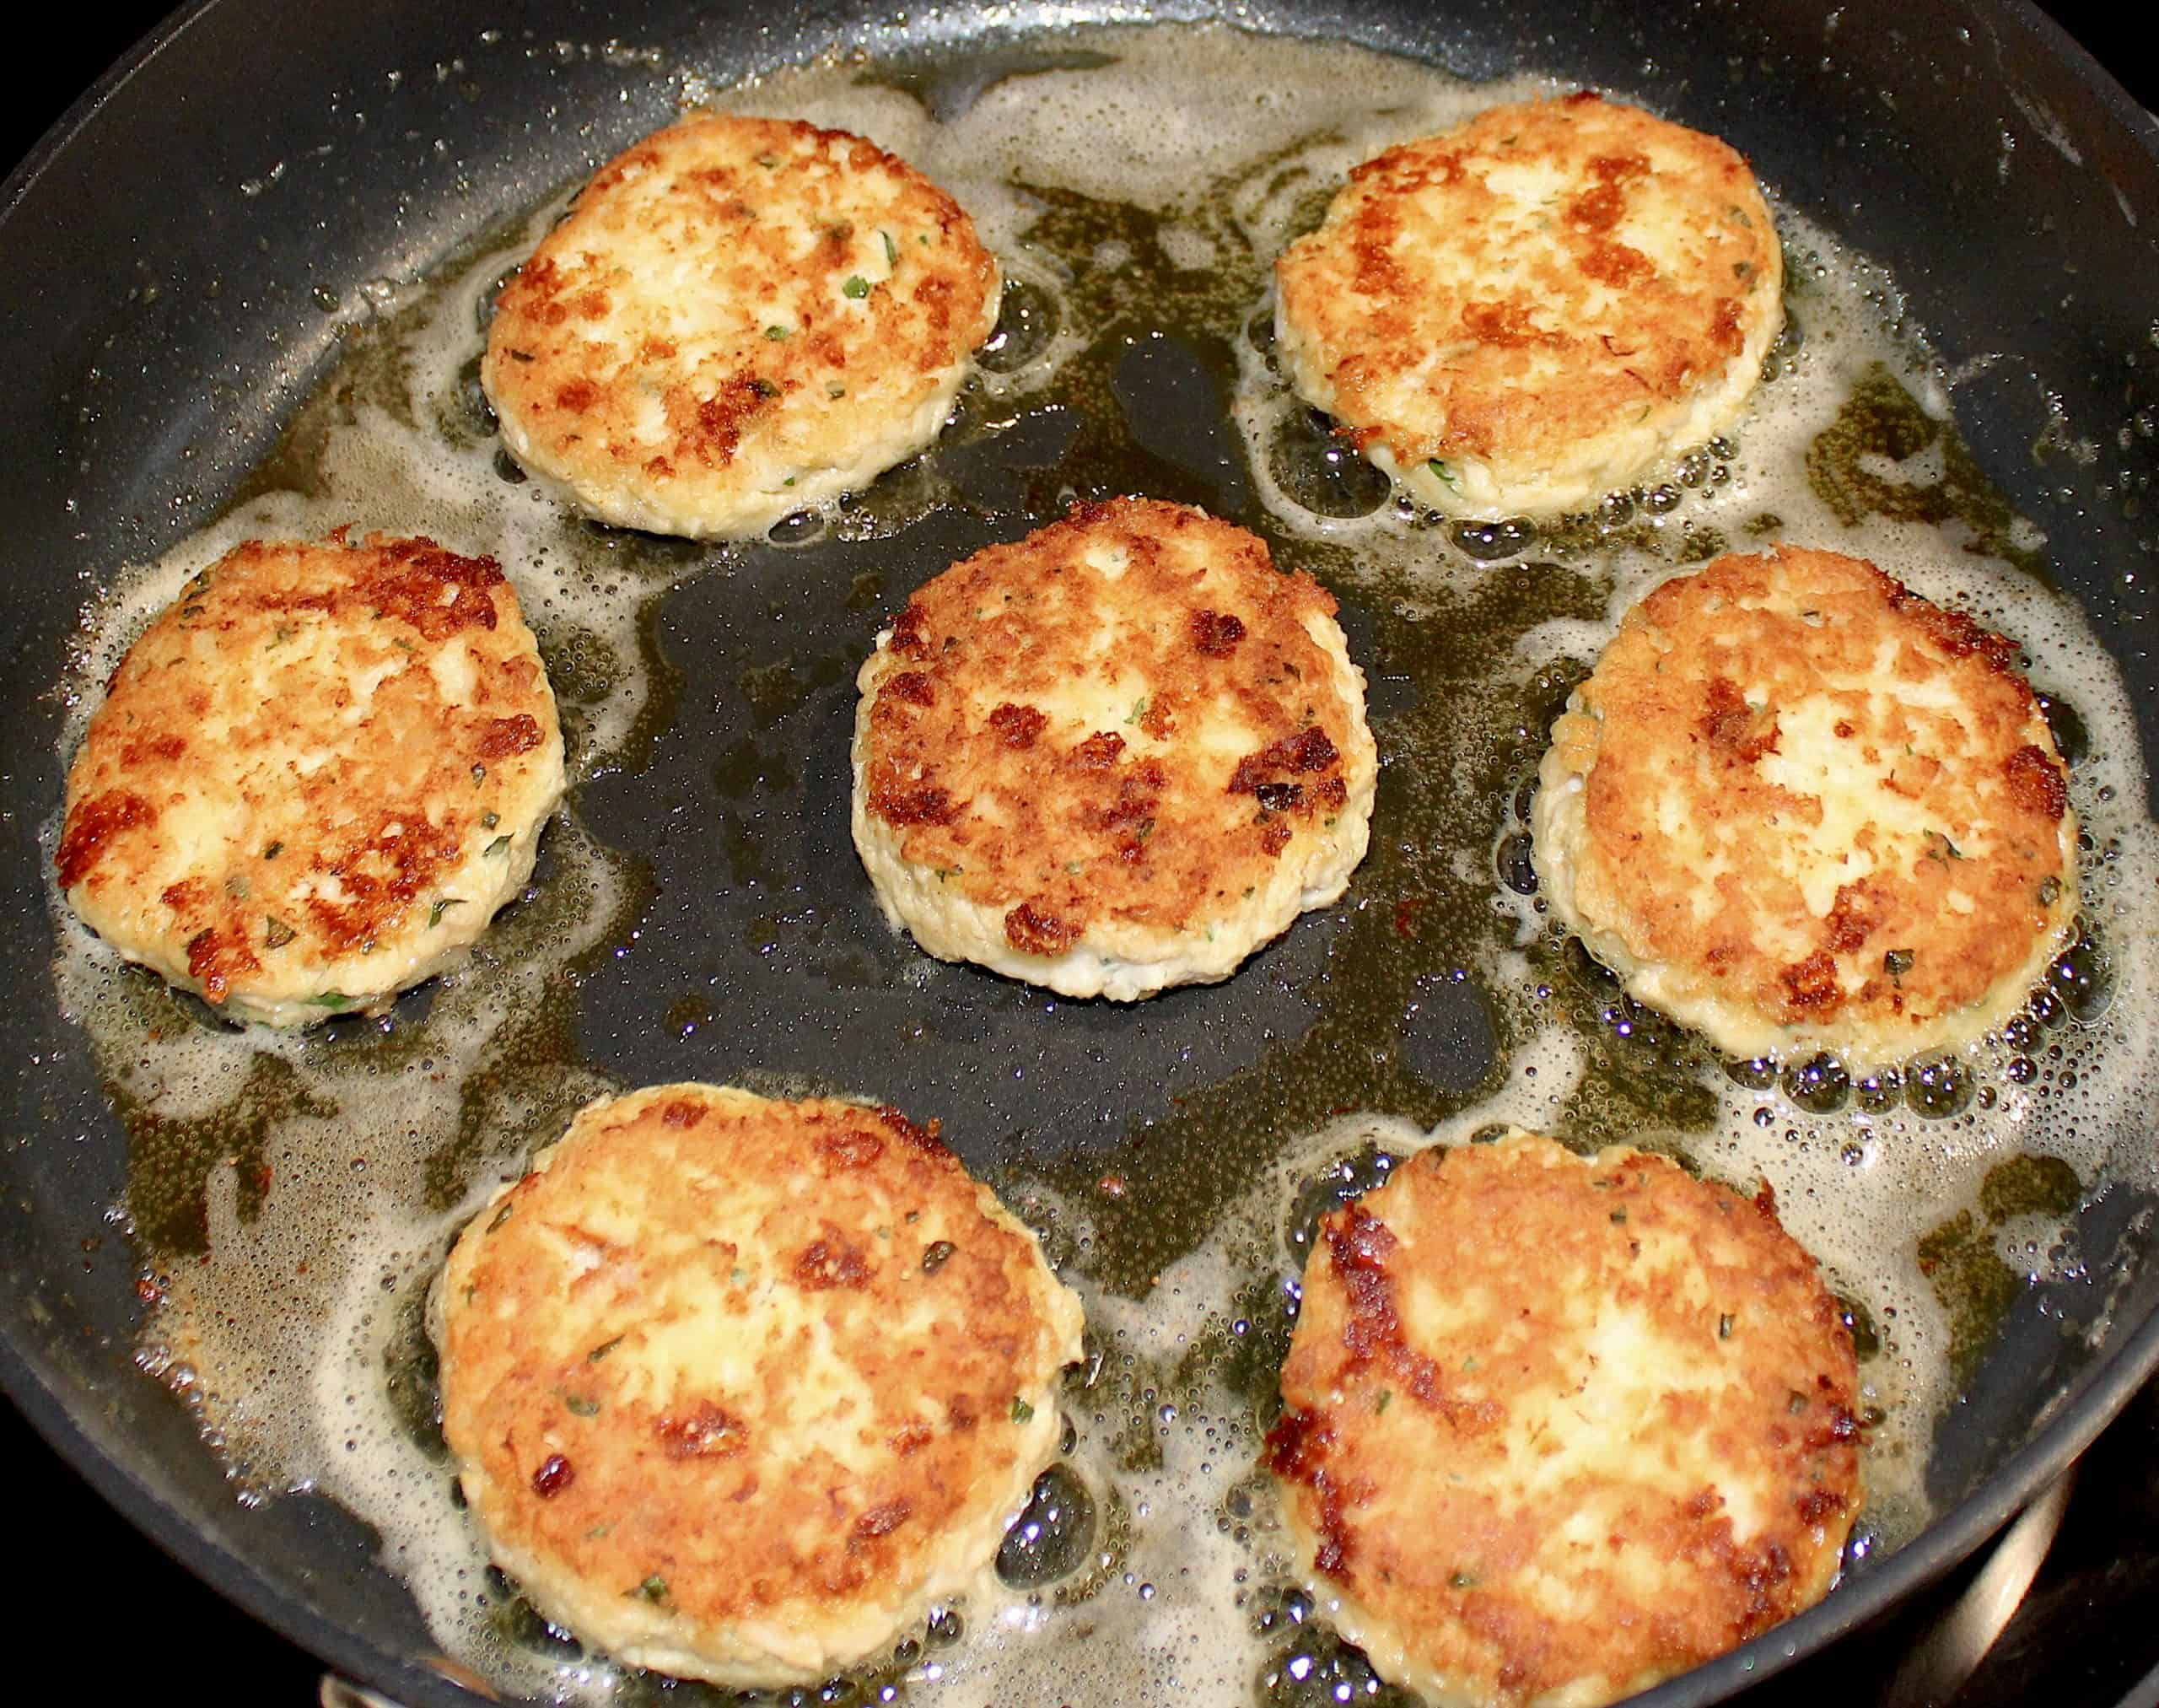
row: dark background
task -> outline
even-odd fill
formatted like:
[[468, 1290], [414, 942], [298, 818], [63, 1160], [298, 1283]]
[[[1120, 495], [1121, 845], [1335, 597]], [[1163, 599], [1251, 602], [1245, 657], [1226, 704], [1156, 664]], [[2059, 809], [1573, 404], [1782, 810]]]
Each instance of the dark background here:
[[[0, 1458], [16, 1494], [13, 1527], [30, 1534], [14, 1600], [19, 1630], [37, 1639], [69, 1631], [92, 1601], [109, 1610], [124, 1598], [129, 1653], [123, 1657], [68, 1645], [103, 1682], [89, 1689], [112, 1700], [154, 1693], [169, 1662], [182, 1656], [218, 1667], [223, 1700], [290, 1705], [313, 1701], [320, 1668], [313, 1659], [237, 1613], [167, 1558], [89, 1492], [24, 1424], [12, 1405], [0, 1402]], [[2113, 1708], [2159, 1661], [2159, 1382], [2147, 1388], [2088, 1454], [2059, 1540], [2018, 1615], [1957, 1708], [2007, 1708], [2043, 1695], [2051, 1708]], [[85, 89], [169, 9], [122, 3], [56, 17], [0, 111], [0, 169], [13, 169]], [[1753, 1708], [1814, 1703], [1832, 1694], [1855, 1706], [1878, 1700], [1902, 1654], [1970, 1576], [1968, 1570], [1897, 1620], [1791, 1671], [1747, 1698]], [[2045, 8], [2147, 107], [2159, 105], [2159, 57], [2151, 53], [2149, 8], [2121, 5], [2056, 4]]]

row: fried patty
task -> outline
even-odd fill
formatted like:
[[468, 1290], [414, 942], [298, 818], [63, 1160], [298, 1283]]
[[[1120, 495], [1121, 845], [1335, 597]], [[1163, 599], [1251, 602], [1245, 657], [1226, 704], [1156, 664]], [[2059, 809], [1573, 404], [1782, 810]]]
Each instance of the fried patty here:
[[1624, 1147], [1584, 1161], [1544, 1138], [1515, 1133], [1498, 1144], [1421, 1151], [1378, 1189], [1325, 1219], [1304, 1275], [1301, 1311], [1281, 1381], [1284, 1409], [1266, 1444], [1294, 1543], [1326, 1609], [1383, 1676], [1440, 1704], [1606, 1703], [1725, 1651], [1818, 1600], [1832, 1584], [1860, 1497], [1855, 1357], [1834, 1300], [1770, 1208]]
[[245, 542], [193, 579], [137, 639], [116, 671], [69, 773], [57, 880], [79, 917], [114, 949], [237, 1018], [293, 1026], [382, 1005], [453, 961], [530, 876], [541, 828], [564, 791], [563, 750], [553, 696], [513, 588], [493, 558], [460, 557], [428, 540], [371, 536], [364, 542]]
[[1764, 556], [1729, 556], [1662, 585], [1633, 609], [1554, 728], [1534, 810], [1536, 869], [1554, 913], [1635, 994], [1741, 1057], [1833, 1050], [1854, 1065], [1876, 1064], [1979, 1036], [2018, 1008], [2071, 929], [2077, 899], [2077, 829], [2063, 764], [2011, 642], [1925, 600], [1861, 559], [1785, 546]]
[[704, 115], [663, 128], [604, 166], [500, 295], [481, 373], [508, 447], [520, 463], [603, 521], [669, 534], [731, 539], [759, 534], [785, 515], [862, 486], [933, 440], [999, 311], [1000, 274], [964, 211], [943, 191], [865, 139], [796, 121]]
[[1076, 506], [1065, 520], [961, 562], [917, 591], [863, 668], [854, 749], [854, 840], [887, 916], [934, 956], [974, 962], [1067, 995], [1136, 999], [1176, 983], [1221, 980], [1305, 910], [1337, 901], [1366, 849], [1377, 754], [1364, 717], [1364, 676], [1348, 657], [1333, 597], [1306, 574], [1278, 572], [1257, 537], [1189, 507], [1133, 498]]
[[975, 1584], [1058, 1445], [1059, 1371], [1080, 1354], [1081, 1307], [1049, 1271], [1035, 1240], [936, 1137], [895, 1111], [833, 1100], [773, 1102], [737, 1090], [686, 1084], [649, 1089], [588, 1106], [562, 1140], [469, 1225], [452, 1251], [435, 1296], [444, 1429], [471, 1511], [495, 1557], [540, 1609], [624, 1662], [740, 1688], [815, 1683], [885, 1650], [937, 1604]]
[[1783, 321], [1781, 251], [1769, 211], [1742, 157], [1720, 141], [1586, 92], [1568, 98], [1496, 107], [1446, 132], [1393, 147], [1354, 169], [1319, 229], [1293, 244], [1277, 262], [1278, 343], [1295, 388], [1422, 503], [1460, 516], [1546, 515], [1583, 508], [1723, 431], [1737, 419]]

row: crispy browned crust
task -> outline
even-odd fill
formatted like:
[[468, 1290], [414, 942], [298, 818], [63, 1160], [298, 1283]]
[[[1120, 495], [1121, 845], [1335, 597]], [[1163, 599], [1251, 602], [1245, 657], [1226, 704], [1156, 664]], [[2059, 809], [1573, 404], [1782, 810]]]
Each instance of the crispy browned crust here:
[[[1565, 99], [1496, 107], [1443, 134], [1396, 146], [1354, 169], [1321, 229], [1291, 245], [1276, 264], [1282, 307], [1311, 342], [1333, 390], [1328, 407], [1359, 446], [1384, 443], [1401, 467], [1470, 458], [1506, 466], [1548, 464], [1569, 446], [1692, 393], [1742, 352], [1747, 321], [1774, 309], [1781, 257], [1771, 217], [1743, 158], [1720, 141], [1586, 92]], [[1569, 181], [1565, 196], [1526, 234], [1494, 218], [1507, 207], [1487, 175], [1522, 165], [1555, 169]], [[1655, 195], [1685, 249], [1658, 263], [1619, 234]], [[1387, 395], [1419, 369], [1413, 407]]]
[[[1230, 908], [1302, 845], [1325, 834], [1348, 798], [1343, 754], [1368, 748], [1359, 714], [1336, 691], [1334, 664], [1306, 630], [1307, 619], [1333, 615], [1335, 600], [1306, 574], [1279, 573], [1257, 536], [1197, 510], [1150, 499], [1076, 505], [1067, 519], [1014, 544], [988, 547], [932, 580], [910, 599], [889, 638], [889, 665], [875, 689], [864, 758], [869, 813], [901, 832], [907, 860], [944, 871], [970, 900], [1005, 908], [1008, 940], [1029, 954], [1062, 954], [1095, 921], [1110, 919], [1174, 930]], [[1142, 678], [1147, 692], [1108, 727], [1053, 728], [1041, 709], [1069, 682]], [[1246, 733], [1236, 752], [1203, 750], [1190, 738], [1218, 703], [1230, 704]], [[1103, 547], [1128, 552], [1130, 565], [1107, 590], [1079, 560]], [[1105, 654], [1090, 645], [1109, 623], [1120, 625], [1117, 644]]]
[[[1026, 1231], [985, 1211], [977, 1185], [936, 1134], [894, 1111], [821, 1099], [789, 1104], [686, 1085], [594, 1106], [551, 1154], [462, 1235], [443, 1280], [444, 1431], [454, 1452], [485, 1478], [474, 1509], [492, 1538], [606, 1596], [643, 1594], [703, 1631], [851, 1602], [868, 1586], [896, 1601], [931, 1570], [957, 1527], [996, 1526], [1022, 1435], [1015, 1401], [1053, 1382], [1066, 1354], [1045, 1293], [1054, 1285]], [[806, 1353], [827, 1336], [856, 1380], [837, 1413], [822, 1414], [833, 1395], [805, 1389]], [[688, 1344], [702, 1355], [665, 1390], [653, 1348]], [[720, 1222], [750, 1237], [720, 1241], [710, 1231]]]
[[[1301, 1312], [1281, 1382], [1285, 1411], [1268, 1437], [1268, 1461], [1314, 1542], [1314, 1570], [1402, 1644], [1410, 1666], [1496, 1703], [1524, 1703], [1579, 1680], [1602, 1678], [1619, 1695], [1719, 1654], [1817, 1600], [1831, 1583], [1860, 1496], [1855, 1358], [1833, 1296], [1770, 1209], [1641, 1153], [1613, 1150], [1586, 1164], [1545, 1140], [1523, 1135], [1496, 1145], [1432, 1149], [1409, 1159], [1385, 1186], [1327, 1217], [1304, 1275]], [[1583, 1344], [1591, 1311], [1639, 1313], [1657, 1336], [1714, 1363], [1729, 1385], [1718, 1391], [1671, 1387], [1594, 1475], [1550, 1475], [1540, 1420], [1595, 1370]], [[1672, 1451], [1777, 1490], [1758, 1531], [1741, 1540], [1715, 1487], [1675, 1479]], [[1566, 1533], [1569, 1520], [1593, 1506], [1603, 1533], [1579, 1544]], [[1653, 1598], [1639, 1593], [1644, 1562], [1666, 1574]], [[1421, 1321], [1412, 1302], [1422, 1295], [1439, 1307], [1436, 1320]]]
[[[1731, 1001], [1778, 1025], [1909, 1029], [1979, 1005], [2063, 929], [2076, 905], [2075, 835], [2063, 767], [2011, 642], [1926, 601], [1863, 560], [1785, 546], [1765, 556], [1729, 556], [1660, 587], [1629, 613], [1554, 735], [1559, 756], [1586, 777], [1587, 848], [1575, 850], [1577, 890], [1625, 898], [1624, 919], [1595, 922], [1625, 939], [1635, 957], [1696, 968]], [[1882, 815], [1918, 808], [1930, 827], [1919, 847], [1906, 850], [1871, 824], [1856, 839], [1883, 864], [1836, 889], [1827, 913], [1817, 914], [1778, 864], [1797, 832], [1822, 822], [1822, 802], [1764, 777], [1785, 739], [1779, 718], [1802, 701], [1834, 707], [1834, 734], [1857, 768], [1887, 768], [1874, 795]], [[1726, 853], [1705, 909], [1701, 852], [1705, 836]]]
[[[320, 966], [380, 951], [386, 964], [400, 945], [441, 923], [445, 881], [500, 831], [524, 830], [559, 789], [560, 739], [553, 700], [513, 590], [493, 558], [460, 557], [428, 540], [374, 536], [363, 544], [245, 542], [192, 580], [136, 642], [116, 671], [69, 774], [67, 814], [56, 860], [58, 881], [86, 920], [125, 942], [147, 935], [165, 947], [159, 960], [183, 965], [209, 1002], [283, 989], [282, 967]], [[471, 658], [474, 685], [469, 705], [447, 702], [429, 664], [450, 643]], [[356, 678], [387, 671], [360, 718], [347, 722]], [[293, 762], [304, 752], [327, 761], [309, 770]]]
[[[686, 119], [647, 137], [602, 168], [501, 294], [489, 334], [482, 380], [497, 407], [523, 431], [527, 460], [581, 491], [635, 487], [656, 507], [703, 514], [727, 494], [754, 498], [761, 478], [855, 460], [863, 436], [879, 440], [920, 407], [994, 323], [997, 267], [956, 202], [903, 162], [863, 138], [798, 121], [709, 115]], [[655, 436], [648, 425], [655, 395], [666, 424]]]

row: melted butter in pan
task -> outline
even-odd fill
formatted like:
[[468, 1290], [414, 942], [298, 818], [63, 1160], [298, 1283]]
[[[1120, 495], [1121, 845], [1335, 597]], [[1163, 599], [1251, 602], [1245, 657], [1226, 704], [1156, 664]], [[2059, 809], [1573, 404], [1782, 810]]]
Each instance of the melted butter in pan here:
[[[1936, 364], [1903, 327], [1893, 279], [1784, 208], [1791, 322], [1742, 428], [1650, 485], [1556, 525], [1453, 526], [1404, 509], [1289, 395], [1271, 359], [1268, 266], [1359, 159], [1543, 84], [1475, 85], [1360, 51], [1166, 25], [940, 63], [820, 65], [717, 94], [719, 104], [861, 131], [957, 194], [1007, 269], [1005, 313], [953, 425], [933, 452], [758, 546], [716, 548], [591, 527], [541, 498], [500, 452], [475, 376], [492, 293], [563, 203], [509, 214], [359, 331], [223, 520], [92, 606], [68, 672], [69, 752], [125, 645], [186, 575], [249, 536], [414, 528], [504, 563], [541, 641], [585, 793], [622, 803], [690, 696], [733, 695], [740, 715], [710, 762], [712, 905], [697, 918], [832, 1001], [912, 988], [904, 948], [821, 947], [767, 832], [770, 813], [826, 811], [800, 732], [844, 684], [933, 541], [1017, 537], [1079, 498], [1133, 492], [1198, 503], [1247, 526], [1338, 594], [1384, 760], [1371, 852], [1344, 902], [1242, 971], [1279, 1019], [1174, 1098], [1144, 1085], [1102, 1140], [1010, 1149], [995, 1180], [1089, 1301], [1091, 1355], [1068, 1386], [1069, 1448], [1001, 1561], [1004, 1592], [942, 1619], [883, 1669], [803, 1700], [1387, 1700], [1291, 1589], [1255, 1446], [1268, 1421], [1312, 1220], [1415, 1146], [1516, 1122], [1586, 1149], [1627, 1140], [1750, 1189], [1761, 1178], [1850, 1307], [1872, 1416], [1866, 1546], [1891, 1546], [1925, 1521], [1936, 1425], [2034, 1281], [2076, 1282], [2076, 1209], [2100, 1192], [2152, 1189], [2154, 846], [2124, 683], [2071, 604], [2044, 581], [2045, 547], [1962, 450]], [[1999, 1042], [1855, 1086], [1831, 1064], [1730, 1064], [1644, 1009], [1543, 920], [1526, 852], [1528, 796], [1548, 726], [1629, 604], [1677, 568], [1782, 537], [1855, 552], [2016, 638], [2054, 704], [2085, 827], [2085, 939]], [[406, 999], [387, 1021], [347, 1020], [299, 1037], [235, 1031], [110, 961], [58, 913], [60, 1001], [88, 1030], [132, 1149], [126, 1214], [144, 1258], [144, 1363], [186, 1395], [245, 1488], [320, 1487], [373, 1523], [446, 1652], [514, 1690], [629, 1701], [679, 1700], [550, 1630], [485, 1564], [455, 1506], [433, 1421], [423, 1290], [464, 1215], [613, 1078], [580, 1027], [579, 983], [654, 917], [650, 870], [572, 799], [532, 885], [460, 970]], [[662, 630], [668, 595], [703, 577], [742, 592], [741, 636], [725, 660], [669, 658]], [[646, 1025], [726, 1046], [729, 1006], [756, 991], [654, 990]], [[967, 1064], [951, 1057], [929, 1115], [964, 1118]], [[794, 610], [807, 601], [848, 639], [802, 644]], [[735, 1076], [779, 1095], [809, 1088], [715, 1056]], [[1076, 1028], [1080, 1015], [1031, 1011], [1015, 1025]]]

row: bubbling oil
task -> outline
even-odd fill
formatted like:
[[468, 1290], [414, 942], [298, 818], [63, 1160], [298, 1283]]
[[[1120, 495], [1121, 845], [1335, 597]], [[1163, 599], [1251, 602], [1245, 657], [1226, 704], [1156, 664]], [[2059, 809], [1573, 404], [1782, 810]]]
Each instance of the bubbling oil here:
[[[1273, 364], [1268, 263], [1361, 158], [1548, 84], [1469, 84], [1405, 60], [1212, 27], [1073, 31], [981, 65], [822, 63], [722, 90], [673, 75], [684, 103], [808, 119], [869, 135], [951, 190], [1005, 266], [1004, 313], [946, 445], [996, 445], [1048, 423], [1072, 436], [1023, 494], [1026, 507], [1130, 489], [1190, 497], [1189, 472], [1155, 453], [1115, 381], [1119, 350], [1167, 327], [1220, 379], [1245, 457], [1223, 501], [1370, 617], [1374, 716], [1386, 765], [1371, 854], [1343, 906], [1316, 1023], [1105, 1159], [1005, 1167], [993, 1181], [1087, 1302], [1090, 1355], [1067, 1382], [1067, 1442], [982, 1588], [870, 1669], [787, 1701], [1246, 1700], [1392, 1700], [1296, 1587], [1266, 1479], [1254, 1469], [1316, 1218], [1424, 1145], [1466, 1143], [1512, 1123], [1576, 1145], [1639, 1143], [1746, 1189], [1769, 1182], [1787, 1227], [1820, 1258], [1866, 1349], [1867, 1548], [1887, 1548], [1925, 1522], [1931, 1431], [2015, 1292], [2078, 1275], [2073, 1210], [2106, 1186], [2159, 1187], [2141, 1123], [2159, 1075], [2152, 1005], [2155, 846], [2124, 685], [2075, 608], [2027, 572], [2044, 542], [1977, 480], [1950, 426], [1949, 387], [1882, 270], [1785, 207], [1790, 330], [1742, 427], [1645, 486], [1558, 524], [1451, 525], [1405, 504], [1316, 426]], [[2015, 1022], [1963, 1053], [1855, 1084], [1831, 1063], [1730, 1064], [1635, 1003], [1547, 924], [1525, 832], [1544, 730], [1629, 606], [1661, 578], [1722, 550], [1787, 537], [1850, 551], [2013, 636], [2075, 729], [2087, 940]], [[489, 1565], [455, 1499], [424, 1331], [426, 1290], [463, 1218], [607, 1081], [575, 1047], [576, 969], [625, 935], [643, 908], [639, 869], [579, 827], [573, 810], [550, 831], [536, 881], [458, 969], [377, 1021], [347, 1020], [299, 1037], [231, 1029], [109, 958], [56, 901], [60, 1001], [87, 1029], [136, 1149], [127, 1206], [156, 1293], [142, 1361], [187, 1397], [250, 1499], [318, 1488], [369, 1521], [448, 1657], [515, 1693], [626, 1703], [718, 1695], [628, 1673], [546, 1624]], [[493, 293], [561, 208], [569, 186], [387, 301], [226, 517], [90, 607], [65, 681], [71, 753], [112, 665], [182, 580], [244, 537], [384, 528], [498, 557], [517, 585], [563, 703], [576, 779], [635, 767], [677, 687], [651, 639], [651, 612], [681, 579], [735, 573], [740, 551], [618, 535], [568, 515], [502, 454], [474, 374]], [[790, 549], [890, 536], [956, 500], [936, 453], [773, 533]], [[1466, 990], [1486, 1020], [1495, 1064], [1467, 1084], [1446, 1080], [1419, 1016]]]

